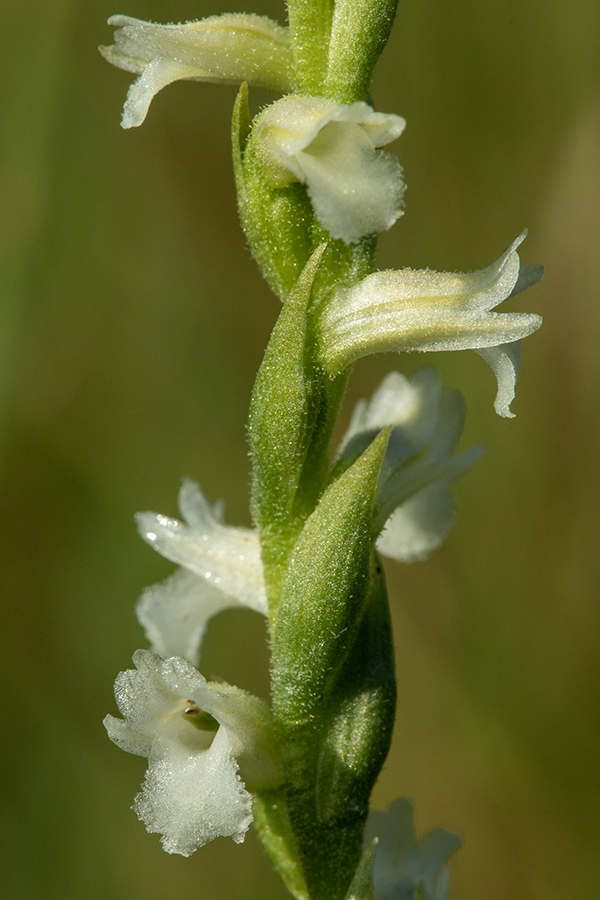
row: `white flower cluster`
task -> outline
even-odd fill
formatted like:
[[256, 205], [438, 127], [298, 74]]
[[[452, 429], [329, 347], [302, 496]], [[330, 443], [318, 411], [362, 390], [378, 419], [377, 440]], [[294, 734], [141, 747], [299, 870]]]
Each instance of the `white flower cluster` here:
[[[227, 607], [245, 607], [266, 615], [268, 611], [258, 531], [224, 525], [220, 506], [211, 507], [197, 485], [186, 479], [178, 497], [183, 521], [148, 512], [137, 515], [139, 532], [152, 547], [181, 567], [165, 581], [143, 591], [136, 612], [153, 649], [134, 654], [135, 669], [120, 673], [114, 690], [122, 719], [106, 716], [108, 736], [123, 750], [149, 759], [145, 780], [133, 806], [149, 831], [161, 834], [165, 851], [186, 856], [220, 834], [241, 842], [252, 820], [252, 792], [278, 789], [284, 781], [278, 733], [272, 713], [265, 703], [236, 687], [207, 682], [196, 668], [209, 618]], [[406, 122], [399, 116], [377, 113], [365, 101], [343, 105], [326, 98], [292, 94], [294, 62], [288, 30], [265, 17], [229, 14], [178, 25], [161, 25], [114, 15], [115, 44], [100, 50], [111, 63], [139, 76], [129, 89], [121, 123], [126, 129], [143, 123], [154, 94], [176, 79], [261, 85], [287, 95], [266, 108], [253, 122], [247, 157], [260, 184], [257, 196], [300, 195], [310, 240], [322, 243], [320, 225], [328, 232], [340, 257], [371, 248], [368, 237], [390, 228], [403, 212], [404, 179], [399, 161], [383, 149], [402, 134]], [[499, 383], [495, 405], [498, 414], [510, 417], [520, 357], [520, 341], [541, 326], [539, 315], [494, 312], [499, 304], [541, 278], [541, 266], [521, 266], [517, 251], [525, 232], [489, 267], [466, 274], [407, 269], [375, 272], [359, 281], [350, 266], [337, 287], [320, 290], [313, 310], [316, 364], [334, 378], [361, 357], [371, 353], [475, 349], [490, 365]], [[436, 370], [427, 367], [409, 378], [392, 372], [369, 401], [359, 402], [339, 450], [334, 477], [356, 461], [382, 429], [392, 426], [373, 507], [378, 551], [402, 562], [424, 558], [443, 542], [454, 522], [453, 483], [471, 467], [483, 450], [477, 446], [455, 454], [465, 419], [462, 399], [456, 391], [442, 388]], [[375, 853], [373, 889], [374, 900], [447, 900], [447, 862], [461, 841], [442, 829], [415, 840], [410, 803], [402, 800], [371, 821], [380, 840]], [[302, 184], [318, 222], [312, 218]]]
[[[539, 315], [491, 312], [501, 302], [539, 280], [543, 272], [540, 266], [520, 266], [517, 248], [526, 235], [525, 231], [495, 263], [475, 273], [459, 274], [407, 269], [377, 272], [352, 287], [337, 289], [323, 306], [320, 318], [321, 353], [324, 365], [332, 373], [339, 372], [363, 355], [384, 351], [475, 349], [491, 366], [499, 383], [495, 409], [501, 416], [512, 416], [510, 409], [520, 361], [520, 340], [541, 326]], [[265, 179], [271, 186], [283, 188], [295, 181], [305, 184], [317, 218], [333, 238], [349, 244], [390, 228], [402, 213], [404, 184], [399, 160], [380, 149], [400, 136], [406, 124], [400, 116], [378, 113], [362, 101], [343, 106], [323, 98], [289, 95], [271, 105], [256, 120], [256, 138]], [[112, 64], [140, 75], [128, 93], [122, 124], [128, 128], [143, 122], [153, 95], [164, 86], [178, 79], [265, 85], [287, 94], [289, 90], [292, 61], [288, 30], [265, 17], [229, 14], [179, 25], [158, 25], [124, 16], [114, 16], [108, 21], [117, 28], [114, 45], [100, 50]]]
[[[437, 370], [425, 367], [409, 379], [397, 372], [389, 374], [369, 402], [358, 403], [343, 442], [339, 460], [354, 460], [380, 430], [391, 425], [393, 429], [381, 474], [376, 504], [376, 526], [382, 533], [376, 545], [384, 555], [405, 562], [424, 558], [441, 544], [452, 526], [455, 506], [449, 486], [467, 471], [484, 450], [478, 445], [460, 454], [452, 455], [462, 432], [464, 417], [463, 401], [457, 391], [442, 388]], [[208, 619], [223, 609], [243, 606], [267, 615], [267, 601], [264, 587], [258, 532], [223, 525], [195, 483], [186, 478], [179, 494], [179, 505], [185, 522], [147, 511], [136, 516], [140, 534], [155, 550], [181, 567], [166, 580], [145, 590], [137, 604], [137, 615], [154, 650], [162, 656], [182, 656], [197, 665]]]
[[[250, 790], [263, 786], [276, 786], [280, 778], [277, 741], [268, 708], [255, 697], [228, 685], [208, 684], [196, 668], [208, 619], [225, 608], [246, 607], [266, 615], [267, 607], [257, 531], [223, 525], [221, 509], [211, 507], [196, 484], [187, 478], [180, 491], [179, 503], [185, 522], [148, 512], [137, 514], [140, 535], [165, 557], [181, 565], [167, 580], [145, 590], [137, 603], [137, 615], [154, 650], [134, 654], [136, 669], [119, 674], [114, 688], [123, 721], [108, 715], [105, 722], [110, 738], [124, 750], [149, 758], [146, 779], [133, 807], [149, 831], [161, 833], [166, 851], [187, 855], [220, 834], [240, 841], [252, 819]], [[339, 453], [340, 464], [351, 462], [383, 427], [394, 426], [380, 477], [375, 520], [383, 531], [376, 544], [382, 553], [404, 562], [424, 557], [438, 547], [452, 526], [454, 503], [449, 486], [471, 466], [482, 450], [478, 446], [452, 456], [462, 430], [464, 413], [458, 392], [442, 389], [436, 370], [427, 367], [409, 378], [391, 372], [369, 402], [358, 403]]]

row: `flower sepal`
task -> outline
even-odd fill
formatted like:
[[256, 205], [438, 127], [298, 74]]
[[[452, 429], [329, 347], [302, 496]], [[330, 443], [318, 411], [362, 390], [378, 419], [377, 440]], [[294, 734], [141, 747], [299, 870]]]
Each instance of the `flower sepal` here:
[[234, 607], [246, 607], [266, 615], [267, 604], [258, 536], [254, 530], [225, 526], [222, 521], [222, 505], [210, 505], [198, 486], [190, 479], [185, 479], [179, 494], [179, 505], [184, 521], [151, 512], [138, 513], [136, 518], [139, 533], [154, 549], [182, 567], [164, 581], [145, 589], [136, 606], [137, 616], [154, 650], [164, 658], [177, 656], [185, 658], [194, 665], [198, 663], [201, 645], [209, 619], [222, 610]]

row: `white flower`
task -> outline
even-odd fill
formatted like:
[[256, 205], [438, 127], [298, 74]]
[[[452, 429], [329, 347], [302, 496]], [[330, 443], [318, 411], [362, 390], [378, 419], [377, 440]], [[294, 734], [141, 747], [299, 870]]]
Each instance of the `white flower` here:
[[451, 389], [442, 389], [438, 372], [432, 366], [417, 371], [409, 379], [396, 371], [388, 374], [369, 402], [362, 400], [356, 405], [349, 428], [342, 441], [341, 460], [352, 460], [364, 451], [377, 432], [386, 427], [393, 426], [382, 468], [375, 503], [375, 529], [381, 532], [376, 546], [381, 553], [403, 563], [425, 558], [442, 543], [452, 528], [455, 514], [455, 503], [450, 485], [467, 472], [484, 450], [481, 446], [475, 446], [457, 455], [452, 455], [462, 433], [465, 411], [461, 394]]
[[258, 699], [228, 685], [210, 684], [185, 660], [175, 658], [164, 660], [150, 651], [138, 650], [133, 657], [137, 670], [122, 671], [115, 681], [115, 696], [124, 720], [107, 715], [104, 723], [111, 740], [125, 751], [148, 758], [148, 767], [141, 792], [136, 796], [133, 808], [150, 833], [161, 833], [163, 847], [167, 852], [189, 856], [199, 847], [219, 836], [228, 836], [241, 843], [252, 820], [252, 798], [238, 774], [239, 767], [252, 788], [276, 787], [281, 781], [270, 711]]
[[120, 68], [141, 75], [129, 89], [121, 125], [127, 128], [142, 125], [153, 96], [165, 86], [179, 79], [223, 83], [249, 83], [282, 91], [289, 90], [289, 73], [291, 66], [291, 53], [288, 29], [263, 16], [239, 14], [227, 14], [178, 25], [161, 25], [122, 15], [112, 16], [107, 22], [117, 28], [114, 45], [98, 48], [108, 61]]
[[154, 650], [164, 657], [181, 656], [197, 664], [203, 635], [209, 618], [223, 609], [242, 606], [267, 614], [267, 604], [258, 536], [254, 530], [228, 527], [222, 523], [195, 483], [186, 478], [179, 493], [179, 506], [187, 524], [150, 512], [139, 513], [136, 517], [139, 533], [150, 545], [164, 556], [183, 567], [163, 582], [146, 589], [138, 601], [136, 612]]
[[499, 303], [540, 279], [543, 271], [539, 266], [520, 267], [517, 248], [526, 235], [524, 231], [495, 263], [484, 269], [470, 273], [440, 273], [424, 270], [383, 271], [374, 273], [355, 286], [334, 292], [322, 307], [319, 324], [322, 362], [331, 374], [339, 373], [361, 356], [384, 351], [423, 351], [476, 349], [492, 367], [499, 382], [495, 406], [500, 415], [511, 416], [509, 405], [514, 395], [514, 387], [518, 371], [518, 348], [513, 344], [541, 327], [541, 317], [533, 314], [491, 312]]
[[332, 236], [350, 245], [364, 237], [390, 228], [402, 213], [402, 197], [404, 190], [401, 166], [396, 158], [379, 149], [399, 137], [405, 126], [405, 121], [399, 116], [374, 112], [368, 104], [361, 102], [341, 106], [327, 99], [299, 96], [288, 96], [270, 106], [258, 120], [256, 132], [267, 180], [273, 187], [284, 187], [294, 181], [305, 183], [317, 218]]
[[406, 798], [393, 801], [386, 812], [374, 811], [370, 813], [366, 831], [368, 838], [377, 835], [379, 839], [376, 847], [373, 878], [375, 900], [413, 900], [420, 896], [425, 900], [447, 900], [449, 877], [447, 861], [459, 849], [461, 841], [459, 836], [443, 829], [433, 829], [417, 841], [414, 830], [412, 805]]

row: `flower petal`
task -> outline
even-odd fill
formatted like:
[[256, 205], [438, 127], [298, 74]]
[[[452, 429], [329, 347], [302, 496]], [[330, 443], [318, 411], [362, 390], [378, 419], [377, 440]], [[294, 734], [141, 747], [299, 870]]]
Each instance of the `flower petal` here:
[[347, 464], [363, 452], [378, 431], [389, 426], [393, 426], [384, 461], [381, 468], [374, 510], [374, 530], [380, 532], [376, 545], [380, 552], [401, 562], [409, 562], [426, 557], [444, 541], [453, 525], [455, 502], [450, 490], [452, 483], [464, 475], [482, 453], [482, 447], [475, 446], [457, 455], [452, 455], [462, 433], [465, 415], [464, 401], [456, 390], [442, 389], [439, 374], [432, 366], [416, 371], [409, 379], [395, 371], [387, 375], [370, 400], [358, 403], [343, 441], [339, 460]]
[[224, 683], [206, 683], [200, 674], [186, 661], [180, 658], [174, 658], [163, 661], [160, 672], [165, 682], [176, 695], [189, 698], [227, 730], [232, 752], [239, 763], [244, 780], [251, 790], [272, 789], [282, 784], [283, 776], [279, 756], [277, 731], [271, 711], [262, 701], [245, 691]]
[[198, 487], [186, 480], [180, 495], [187, 514], [191, 517], [191, 524], [187, 525], [177, 520], [150, 512], [139, 513], [136, 517], [138, 529], [142, 537], [162, 555], [204, 579], [208, 583], [233, 599], [233, 604], [238, 603], [261, 612], [267, 609], [259, 542], [256, 532], [252, 530], [225, 526], [218, 522]]
[[194, 665], [198, 664], [201, 645], [209, 619], [224, 609], [244, 606], [238, 600], [215, 587], [199, 576], [181, 567], [167, 579], [144, 590], [136, 605], [136, 615], [146, 634], [153, 650], [164, 658], [175, 656], [185, 658]]
[[434, 367], [425, 367], [412, 374], [409, 378], [398, 372], [390, 372], [384, 379], [369, 401], [361, 400], [356, 404], [348, 429], [341, 442], [340, 457], [357, 458], [379, 431], [388, 426], [393, 426], [382, 470], [382, 479], [404, 462], [421, 451], [431, 440], [438, 422], [441, 385], [439, 374]]
[[387, 521], [383, 530], [376, 543], [377, 550], [382, 554], [403, 563], [407, 563], [424, 559], [442, 544], [452, 529], [455, 517], [455, 500], [446, 483], [436, 482], [423, 489], [397, 508]]
[[498, 388], [494, 404], [496, 412], [503, 417], [515, 417], [510, 409], [510, 405], [515, 396], [515, 388], [520, 366], [521, 356], [521, 341], [516, 341], [512, 343], [500, 345], [496, 347], [481, 348], [476, 351], [491, 367], [497, 380]]
[[510, 313], [499, 314], [491, 311], [502, 301], [539, 280], [543, 272], [540, 266], [526, 266], [520, 270], [517, 249], [525, 236], [524, 231], [495, 263], [478, 272], [462, 274], [432, 272], [428, 270], [377, 271], [353, 287], [336, 291], [323, 304], [319, 323], [321, 360], [331, 375], [338, 374], [362, 356], [383, 351], [426, 351], [476, 349], [489, 363], [498, 377], [499, 387], [496, 408], [501, 415], [508, 415], [518, 368], [518, 349], [507, 350], [507, 345], [516, 343], [541, 327], [541, 317], [534, 314]]
[[140, 126], [144, 121], [153, 98], [161, 89], [177, 80], [192, 79], [196, 70], [190, 67], [181, 65], [175, 61], [158, 58], [152, 60], [147, 64], [139, 78], [129, 87], [122, 114], [121, 123], [122, 128], [127, 129]]
[[432, 272], [428, 270], [377, 271], [352, 288], [337, 291], [324, 305], [320, 320], [320, 327], [323, 361], [332, 374], [339, 372], [361, 356], [384, 351], [414, 351], [453, 350], [494, 346], [519, 340], [536, 330], [542, 324], [539, 316], [519, 313], [497, 314], [490, 311], [509, 296], [518, 282], [519, 260], [516, 249], [525, 236], [524, 232], [494, 264], [477, 272], [464, 274]]

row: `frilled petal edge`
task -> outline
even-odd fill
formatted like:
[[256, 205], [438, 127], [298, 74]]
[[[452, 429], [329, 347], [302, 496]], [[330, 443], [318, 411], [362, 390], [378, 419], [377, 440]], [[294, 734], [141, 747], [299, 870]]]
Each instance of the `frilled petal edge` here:
[[231, 746], [225, 729], [220, 727], [209, 749], [193, 755], [186, 746], [168, 742], [155, 742], [142, 790], [135, 798], [133, 807], [149, 833], [161, 833], [163, 847], [166, 852], [189, 856], [200, 847], [219, 836], [229, 836], [239, 844], [252, 821], [252, 797], [246, 790], [237, 772], [238, 766], [231, 754]]

